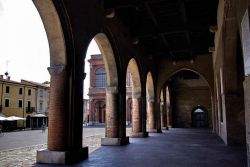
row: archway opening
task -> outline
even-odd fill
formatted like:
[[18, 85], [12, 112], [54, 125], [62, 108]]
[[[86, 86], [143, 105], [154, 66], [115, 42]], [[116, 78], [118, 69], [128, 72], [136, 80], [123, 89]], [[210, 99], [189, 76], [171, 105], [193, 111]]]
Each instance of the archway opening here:
[[[129, 96], [127, 97], [131, 97], [131, 106], [132, 106], [130, 111], [131, 115], [132, 129], [132, 136], [137, 136], [141, 131], [142, 133], [142, 120], [141, 101], [141, 84], [140, 75], [139, 71], [138, 66], [135, 59], [133, 57], [129, 62], [127, 68], [127, 73], [129, 74], [127, 80], [130, 80], [130, 87], [133, 87], [126, 90], [127, 92], [125, 93]], [[128, 99], [129, 101], [129, 98]]]
[[[47, 126], [47, 120], [49, 112], [49, 106], [50, 76], [47, 69], [50, 65], [53, 47], [49, 47], [50, 38], [48, 34], [44, 20], [39, 14], [39, 11], [31, 0], [25, 0], [21, 1], [0, 1], [0, 25], [1, 29], [0, 34], [0, 53], [1, 57], [0, 66], [0, 82], [1, 88], [0, 95], [1, 99], [0, 108], [0, 113], [9, 118], [8, 120], [0, 121], [0, 124], [4, 130], [9, 131], [15, 140], [6, 140], [4, 144], [7, 146], [6, 149], [11, 149], [22, 148], [27, 151], [25, 147], [29, 147], [29, 153], [32, 154], [29, 159], [19, 159], [19, 162], [13, 162], [13, 159], [7, 160], [0, 165], [6, 166], [10, 165], [14, 166], [19, 165], [23, 166], [27, 165], [31, 165], [36, 162], [35, 158], [36, 150], [38, 149], [47, 148], [47, 129], [44, 133], [40, 133], [43, 125]], [[13, 152], [13, 158], [20, 156]], [[53, 15], [51, 12], [51, 20], [53, 20]], [[35, 145], [40, 145], [40, 148], [33, 146]], [[24, 142], [16, 142], [21, 139]], [[31, 138], [26, 136], [34, 136]]]
[[[201, 76], [197, 73], [186, 69], [177, 72], [170, 77], [163, 88], [167, 87], [165, 93], [163, 90], [162, 93], [161, 100], [165, 101], [164, 102], [164, 107], [166, 107], [166, 114], [167, 116], [163, 119], [167, 119], [168, 126], [176, 128], [188, 128], [193, 127], [193, 119], [194, 114], [193, 109], [198, 106], [203, 106], [206, 110], [206, 121], [205, 126], [211, 128], [213, 127], [212, 122], [212, 113], [211, 94], [210, 89], [206, 80]], [[164, 99], [163, 96], [163, 91], [165, 95], [166, 94]], [[197, 116], [198, 120], [199, 113], [198, 111]], [[194, 126], [197, 127], [199, 126]]]
[[152, 130], [156, 129], [155, 120], [154, 104], [155, 100], [154, 85], [152, 76], [151, 72], [148, 72], [147, 76], [146, 85], [146, 94], [147, 106], [146, 110], [147, 108], [147, 122], [146, 126], [148, 130], [148, 131], [152, 131]]

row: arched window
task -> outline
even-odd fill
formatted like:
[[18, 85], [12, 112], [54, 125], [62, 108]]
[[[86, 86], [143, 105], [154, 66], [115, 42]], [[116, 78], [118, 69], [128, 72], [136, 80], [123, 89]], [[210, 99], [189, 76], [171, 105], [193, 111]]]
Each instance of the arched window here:
[[95, 86], [98, 87], [106, 87], [106, 73], [104, 69], [105, 68], [100, 68], [96, 70], [95, 75]]

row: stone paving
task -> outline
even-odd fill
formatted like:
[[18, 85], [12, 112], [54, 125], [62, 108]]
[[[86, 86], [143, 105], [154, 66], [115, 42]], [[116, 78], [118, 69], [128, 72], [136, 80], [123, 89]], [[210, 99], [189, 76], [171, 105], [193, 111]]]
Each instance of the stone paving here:
[[[24, 132], [15, 132], [9, 133], [4, 136], [1, 139], [0, 148], [3, 148], [0, 151], [0, 167], [28, 167], [33, 166], [36, 162], [36, 151], [41, 149], [45, 149], [47, 148], [47, 144], [38, 144], [29, 146], [25, 146], [27, 145], [27, 143], [23, 143], [25, 147], [16, 148], [12, 149], [3, 149], [4, 148], [12, 148], [9, 146], [5, 146], [4, 142], [8, 144], [6, 140], [9, 140], [10, 143], [16, 146], [16, 143], [13, 144], [11, 140], [15, 137], [20, 137], [21, 134], [26, 135], [30, 133], [33, 134], [39, 135], [43, 135], [47, 136], [47, 132], [44, 134], [39, 134], [40, 132], [33, 131], [27, 132], [28, 131]], [[84, 133], [83, 134], [83, 145], [87, 145], [89, 148], [89, 153], [93, 152], [95, 150], [100, 147], [101, 139], [104, 135], [104, 128], [98, 128], [92, 127], [94, 128], [89, 128], [83, 129]], [[131, 129], [127, 129], [127, 134], [131, 133]], [[40, 140], [40, 141], [44, 141], [45, 139], [44, 140]], [[39, 141], [34, 141], [37, 142]]]
[[[121, 147], [100, 147], [100, 141], [104, 134], [92, 133], [95, 135], [83, 137], [83, 145], [89, 145], [89, 153], [93, 152], [95, 153], [89, 155], [89, 159], [72, 166], [77, 167], [87, 166], [96, 167], [109, 167], [113, 166], [118, 167], [130, 166], [147, 167], [159, 167], [163, 166], [172, 167], [246, 167], [246, 151], [244, 147], [229, 147], [225, 145], [219, 137], [208, 130], [190, 129], [172, 129], [169, 131], [165, 131], [161, 134], [157, 133], [150, 133], [150, 137], [146, 138], [131, 138], [129, 145]], [[40, 167], [53, 167], [58, 165], [36, 164], [36, 150], [44, 149], [48, 146], [45, 144], [41, 144], [22, 148], [0, 151], [0, 167], [29, 167], [33, 166]], [[131, 134], [131, 129], [128, 129], [127, 134]], [[94, 132], [94, 128], [89, 130]]]
[[[35, 165], [36, 159], [36, 151], [41, 149], [45, 149], [47, 148], [47, 144], [39, 144], [41, 145], [36, 145], [27, 147], [9, 150], [0, 151], [0, 166], [3, 167], [26, 167], [33, 166], [34, 163]], [[84, 137], [83, 142], [84, 145], [88, 145], [89, 147], [89, 153], [93, 152], [95, 150], [100, 147], [101, 138], [105, 136], [103, 135], [96, 135], [92, 136]]]

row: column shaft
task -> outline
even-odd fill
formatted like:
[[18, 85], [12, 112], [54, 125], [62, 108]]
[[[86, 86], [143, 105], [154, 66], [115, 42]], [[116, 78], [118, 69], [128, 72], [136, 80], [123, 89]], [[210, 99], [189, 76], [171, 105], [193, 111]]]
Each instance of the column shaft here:
[[152, 101], [148, 101], [147, 103], [148, 107], [147, 108], [147, 116], [148, 120], [147, 118], [148, 122], [147, 120], [148, 125], [147, 123], [148, 129], [155, 129], [155, 125], [154, 114], [154, 102]]
[[119, 137], [118, 128], [119, 128], [118, 124], [118, 120], [117, 103], [117, 92], [110, 90], [112, 89], [107, 89], [106, 92], [106, 137], [111, 138], [115, 138]]
[[141, 108], [140, 104], [141, 100], [140, 98], [134, 98], [133, 96], [132, 101], [132, 106], [133, 104], [132, 111], [132, 129], [133, 133], [137, 133], [142, 132], [142, 119]]
[[67, 92], [68, 88], [67, 75], [65, 71], [63, 71], [63, 72], [57, 75], [55, 75], [51, 76], [50, 93], [49, 115], [48, 134], [48, 149], [52, 151], [54, 150], [59, 151], [67, 150], [68, 143], [68, 127], [69, 129], [67, 122], [68, 115], [67, 111], [68, 105], [68, 96]]

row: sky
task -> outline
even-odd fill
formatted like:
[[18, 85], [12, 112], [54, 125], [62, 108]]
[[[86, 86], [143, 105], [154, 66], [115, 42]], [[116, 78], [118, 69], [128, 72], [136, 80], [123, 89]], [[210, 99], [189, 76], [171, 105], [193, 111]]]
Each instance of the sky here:
[[[48, 41], [44, 27], [39, 14], [32, 1], [33, 0], [0, 0], [0, 74], [4, 74], [7, 70], [11, 79], [11, 80], [18, 81], [22, 79], [33, 81], [41, 83], [50, 80], [50, 76], [47, 70], [50, 64], [49, 49]], [[101, 53], [100, 52], [97, 45], [93, 39], [89, 46], [85, 60], [89, 59], [89, 55]], [[88, 98], [86, 94], [88, 92], [89, 82], [89, 65], [86, 61], [85, 66], [87, 76], [84, 82], [85, 87], [84, 90], [84, 98]]]

